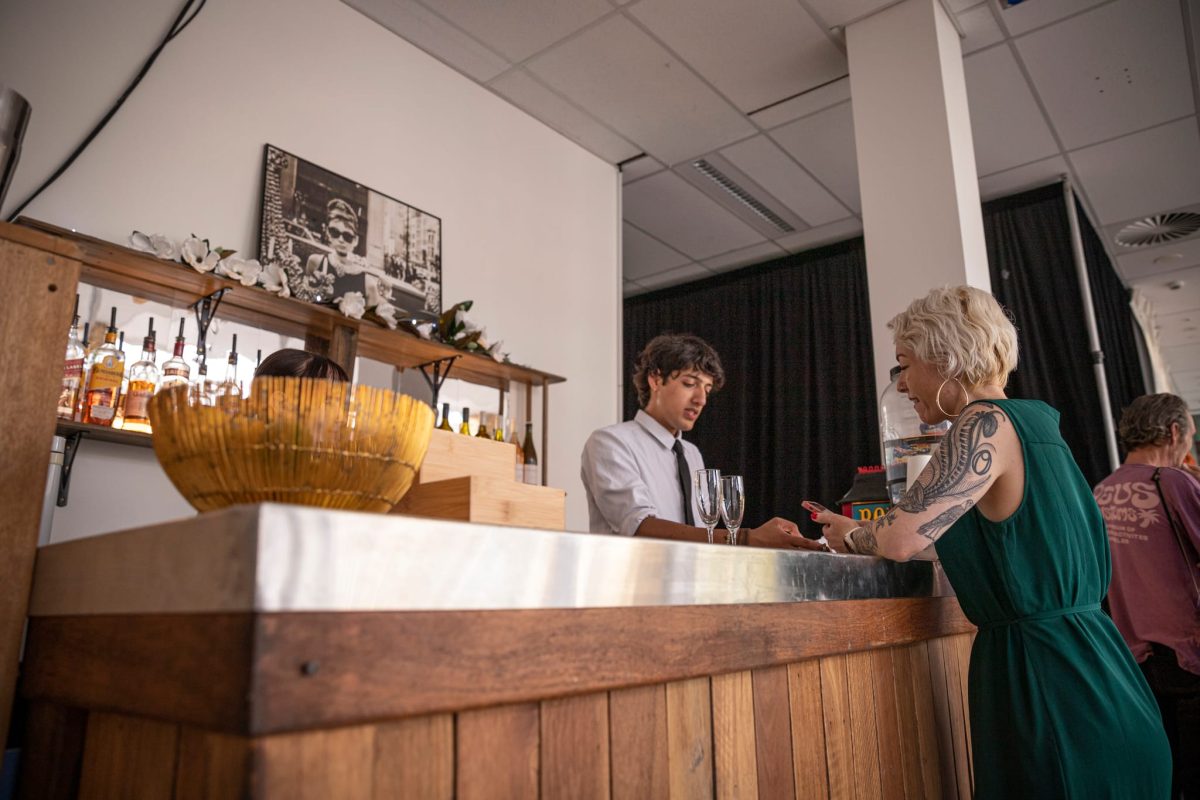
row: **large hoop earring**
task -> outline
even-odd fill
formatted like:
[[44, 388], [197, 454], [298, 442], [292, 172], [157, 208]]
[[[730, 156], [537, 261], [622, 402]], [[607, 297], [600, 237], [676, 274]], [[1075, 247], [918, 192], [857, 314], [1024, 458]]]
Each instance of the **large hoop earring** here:
[[950, 380], [954, 380], [959, 386], [966, 400], [963, 406], [963, 410], [970, 401], [969, 394], [964, 386], [958, 378], [946, 378], [940, 385], [935, 398], [935, 403], [939, 411], [948, 418], [956, 418], [961, 415], [962, 411], [956, 414], [951, 414], [944, 409], [940, 401], [940, 395], [943, 388]]

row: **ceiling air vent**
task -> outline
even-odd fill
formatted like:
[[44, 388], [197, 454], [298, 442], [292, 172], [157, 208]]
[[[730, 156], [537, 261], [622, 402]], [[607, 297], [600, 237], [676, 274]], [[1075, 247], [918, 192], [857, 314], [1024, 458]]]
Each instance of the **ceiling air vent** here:
[[1153, 215], [1126, 225], [1115, 234], [1115, 241], [1123, 247], [1136, 248], [1157, 245], [1185, 238], [1200, 230], [1200, 213], [1188, 212], [1172, 213]]
[[790, 233], [795, 231], [795, 227], [789, 223], [716, 167], [704, 159], [693, 161], [691, 166], [714, 183], [735, 200], [755, 215], [783, 233]]

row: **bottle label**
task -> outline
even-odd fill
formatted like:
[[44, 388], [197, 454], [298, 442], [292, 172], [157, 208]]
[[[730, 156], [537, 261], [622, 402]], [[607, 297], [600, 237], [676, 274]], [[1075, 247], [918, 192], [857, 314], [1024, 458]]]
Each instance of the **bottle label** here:
[[190, 375], [190, 368], [185, 365], [183, 366], [164, 366], [163, 372], [164, 376], [176, 376], [186, 378]]
[[82, 375], [82, 371], [84, 360], [83, 358], [69, 359], [64, 362], [64, 382], [73, 378], [77, 383]]
[[525, 464], [523, 468], [524, 479], [524, 483], [535, 485], [541, 485], [541, 476], [540, 465], [536, 464]]
[[126, 419], [144, 419], [148, 418], [148, 403], [152, 396], [152, 392], [142, 391], [131, 391], [126, 395], [125, 412]]
[[102, 360], [97, 362], [93, 366], [89, 386], [89, 391], [96, 389], [115, 389], [121, 386], [124, 376], [124, 362], [116, 359], [112, 356], [105, 356]]
[[103, 423], [112, 421], [115, 415], [115, 392], [110, 389], [98, 389], [89, 391], [88, 396], [89, 403], [87, 413], [91, 420]]

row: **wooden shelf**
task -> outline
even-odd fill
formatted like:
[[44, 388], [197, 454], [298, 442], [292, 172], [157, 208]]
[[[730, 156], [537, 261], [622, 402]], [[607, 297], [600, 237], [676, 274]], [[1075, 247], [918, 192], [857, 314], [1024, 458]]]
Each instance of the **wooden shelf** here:
[[69, 437], [74, 434], [78, 433], [85, 437], [93, 440], [148, 448], [152, 448], [152, 435], [150, 434], [64, 420], [57, 420], [56, 435], [64, 437]]
[[457, 357], [449, 375], [454, 378], [507, 391], [511, 381], [532, 386], [544, 386], [565, 381], [563, 377], [524, 366], [500, 362], [342, 315], [335, 308], [278, 296], [257, 287], [248, 287], [210, 273], [203, 274], [177, 263], [165, 261], [142, 252], [23, 217], [16, 226], [0, 222], [0, 236], [82, 262], [81, 282], [178, 307], [186, 307], [198, 298], [222, 288], [233, 289], [222, 299], [219, 317], [299, 338], [315, 336], [332, 339], [336, 330], [349, 331], [357, 343], [356, 354], [402, 368], [410, 368], [441, 359]]

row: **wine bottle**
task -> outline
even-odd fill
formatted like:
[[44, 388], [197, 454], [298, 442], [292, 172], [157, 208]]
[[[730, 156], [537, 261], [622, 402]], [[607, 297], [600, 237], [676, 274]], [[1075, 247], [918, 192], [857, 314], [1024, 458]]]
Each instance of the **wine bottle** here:
[[438, 429], [446, 431], [453, 432], [453, 428], [449, 422], [449, 412], [450, 404], [447, 402], [442, 404], [442, 409], [441, 420], [438, 426]]
[[485, 412], [480, 411], [479, 422], [475, 436], [479, 438], [491, 439], [491, 437], [487, 428]]
[[528, 484], [541, 485], [541, 472], [533, 437], [531, 420], [526, 423], [524, 442], [522, 447], [524, 471], [524, 482]]
[[522, 445], [519, 439], [516, 422], [515, 420], [510, 420], [511, 426], [508, 433], [508, 442], [514, 445], [515, 455], [515, 480], [522, 483], [525, 481], [524, 470], [524, 458]]
[[470, 418], [469, 407], [463, 407], [462, 420], [459, 429], [459, 433], [465, 435], [470, 436]]
[[106, 332], [103, 344], [99, 347], [94, 355], [88, 377], [81, 419], [85, 423], [111, 427], [114, 421], [122, 383], [124, 379], [124, 354], [117, 346], [116, 309], [115, 305], [111, 311], [110, 324]]
[[128, 379], [128, 392], [126, 396], [123, 429], [147, 433], [152, 432], [148, 412], [148, 403], [155, 392], [160, 379], [160, 374], [155, 362], [156, 356], [156, 341], [152, 317], [149, 321], [147, 336], [144, 338], [141, 359], [130, 367]]

